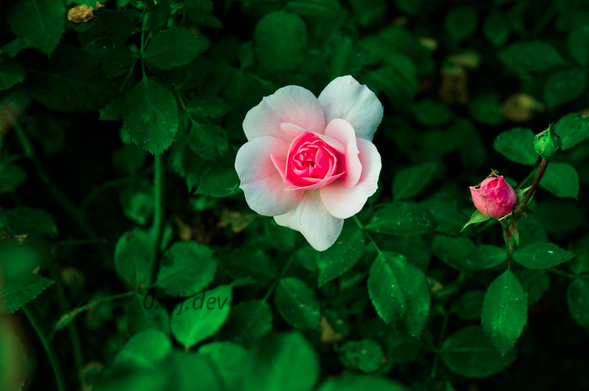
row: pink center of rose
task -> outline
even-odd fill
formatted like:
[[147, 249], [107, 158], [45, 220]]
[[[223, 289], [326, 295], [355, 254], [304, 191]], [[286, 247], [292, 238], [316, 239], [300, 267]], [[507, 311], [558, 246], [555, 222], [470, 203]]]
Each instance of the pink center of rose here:
[[310, 132], [305, 132], [295, 138], [291, 144], [289, 150], [286, 163], [286, 170], [284, 178], [286, 182], [296, 187], [306, 187], [316, 185], [319, 187], [325, 186], [345, 173], [345, 158], [342, 152], [338, 151], [321, 138]]

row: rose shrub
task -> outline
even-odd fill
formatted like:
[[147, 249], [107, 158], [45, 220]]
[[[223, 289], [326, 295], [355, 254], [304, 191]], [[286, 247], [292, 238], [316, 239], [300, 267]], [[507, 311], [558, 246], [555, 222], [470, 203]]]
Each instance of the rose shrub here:
[[323, 251], [332, 246], [343, 228], [343, 220], [357, 214], [362, 208], [369, 197], [375, 193], [382, 164], [380, 155], [371, 141], [383, 116], [383, 107], [374, 93], [350, 76], [334, 79], [317, 98], [309, 91], [301, 87], [293, 86], [284, 87], [264, 99], [247, 113], [242, 126], [249, 142], [242, 146], [237, 154], [235, 165], [248, 205], [259, 214], [273, 217], [278, 224], [301, 232], [316, 250]]

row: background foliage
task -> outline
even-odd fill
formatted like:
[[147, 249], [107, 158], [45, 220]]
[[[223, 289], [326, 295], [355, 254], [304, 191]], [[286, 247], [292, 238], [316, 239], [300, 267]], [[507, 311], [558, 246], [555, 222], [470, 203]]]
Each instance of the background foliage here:
[[[589, 236], [587, 232], [589, 165], [589, 97], [586, 93], [589, 56], [589, 6], [577, 0], [463, 1], [421, 0], [262, 0], [108, 1], [103, 5], [87, 0], [7, 0], [0, 3], [0, 204], [2, 312], [0, 336], [0, 389], [167, 390], [454, 390], [588, 389], [588, 359], [582, 347], [589, 343]], [[296, 84], [318, 93], [334, 78], [348, 73], [375, 91], [385, 106], [385, 117], [374, 140], [384, 160], [379, 189], [356, 219], [349, 219], [338, 242], [326, 252], [316, 253], [298, 233], [277, 226], [271, 218], [257, 216], [247, 207], [233, 165], [237, 149], [246, 141], [241, 126], [245, 113], [282, 85]], [[552, 160], [528, 213], [519, 223], [520, 242], [509, 268], [501, 230], [494, 220], [460, 231], [474, 210], [468, 190], [496, 168], [513, 185], [530, 183], [539, 159], [532, 146], [533, 135], [560, 119], [555, 128], [563, 142], [563, 152]]]

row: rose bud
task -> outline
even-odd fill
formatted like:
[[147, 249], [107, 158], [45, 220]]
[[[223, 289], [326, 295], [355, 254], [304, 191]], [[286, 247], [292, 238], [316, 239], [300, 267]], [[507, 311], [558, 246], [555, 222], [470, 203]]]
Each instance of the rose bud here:
[[562, 144], [560, 137], [554, 133], [552, 128], [550, 125], [546, 130], [536, 135], [534, 139], [534, 148], [543, 160], [549, 160], [561, 150]]
[[513, 188], [505, 181], [503, 176], [494, 176], [486, 179], [476, 186], [470, 188], [474, 205], [483, 214], [492, 218], [499, 218], [503, 217], [511, 212], [513, 207], [517, 202], [517, 197]]

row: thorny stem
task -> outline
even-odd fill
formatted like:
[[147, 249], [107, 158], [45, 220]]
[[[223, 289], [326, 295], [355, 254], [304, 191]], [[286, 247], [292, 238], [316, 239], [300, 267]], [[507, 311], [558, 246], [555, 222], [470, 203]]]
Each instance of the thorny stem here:
[[507, 249], [508, 249], [508, 269], [510, 269], [511, 262], [512, 258], [513, 249], [512, 242], [512, 236], [508, 223], [500, 222], [503, 227], [503, 233], [505, 237]]
[[59, 391], [65, 391], [66, 387], [65, 382], [61, 368], [49, 341], [43, 330], [39, 321], [38, 315], [35, 310], [30, 304], [26, 304], [22, 309], [31, 324], [35, 330], [45, 350], [56, 379], [57, 387]]
[[533, 195], [548, 166], [548, 160], [543, 159], [540, 165], [540, 168], [536, 177], [532, 185], [526, 195], [522, 201], [518, 206], [515, 211], [516, 218], [525, 213], [525, 209], [527, 204]]

